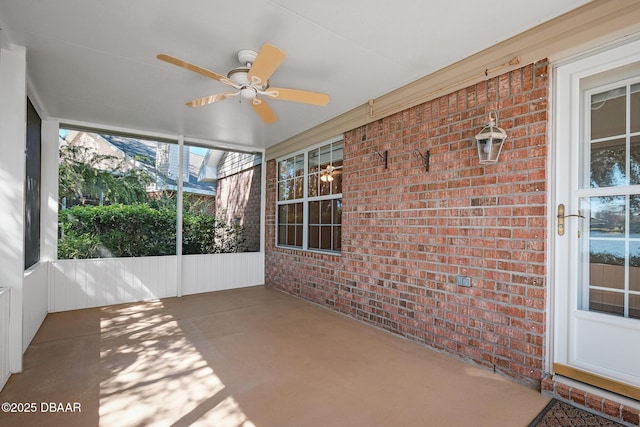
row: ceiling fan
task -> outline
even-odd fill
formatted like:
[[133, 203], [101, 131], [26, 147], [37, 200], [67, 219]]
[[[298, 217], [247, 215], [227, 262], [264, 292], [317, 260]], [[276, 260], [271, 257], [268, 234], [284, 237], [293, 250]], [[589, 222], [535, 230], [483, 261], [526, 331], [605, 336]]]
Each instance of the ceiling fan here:
[[339, 175], [342, 173], [342, 169], [339, 169], [334, 166], [330, 164], [328, 165], [327, 165], [326, 169], [322, 169], [320, 173], [320, 180], [324, 182], [331, 182], [334, 180], [334, 176]]
[[235, 91], [223, 92], [189, 101], [186, 105], [192, 107], [198, 107], [217, 102], [237, 96], [247, 100], [262, 120], [266, 123], [273, 123], [278, 120], [275, 113], [263, 98], [268, 98], [322, 106], [328, 105], [329, 96], [321, 93], [287, 88], [275, 88], [269, 86], [269, 79], [285, 58], [286, 54], [278, 48], [269, 44], [264, 44], [258, 53], [252, 50], [246, 49], [238, 51], [238, 59], [243, 66], [230, 70], [226, 77], [204, 68], [192, 64], [177, 58], [164, 54], [157, 55], [158, 59], [187, 69], [221, 82], [235, 89]]

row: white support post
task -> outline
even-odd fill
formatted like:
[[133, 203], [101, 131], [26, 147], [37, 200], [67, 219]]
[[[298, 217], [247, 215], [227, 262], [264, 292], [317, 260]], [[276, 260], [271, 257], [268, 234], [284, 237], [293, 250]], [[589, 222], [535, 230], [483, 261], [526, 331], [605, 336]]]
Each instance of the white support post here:
[[0, 211], [0, 271], [2, 271], [2, 286], [11, 288], [10, 318], [9, 323], [9, 366], [12, 373], [22, 372], [22, 365], [24, 257], [24, 230], [26, 119], [26, 48], [12, 45], [9, 49], [0, 49], [0, 149], [2, 153], [0, 157], [0, 206], [4, 207]]
[[183, 296], [183, 281], [182, 266], [183, 268], [182, 255], [183, 205], [183, 179], [184, 167], [183, 163], [184, 157], [184, 138], [181, 134], [178, 139], [179, 155], [177, 180], [177, 201], [176, 242], [177, 268], [177, 296], [179, 297]]
[[59, 122], [51, 120], [43, 120], [41, 130], [42, 143], [41, 146], [42, 171], [41, 188], [41, 249], [41, 261], [52, 261], [57, 259], [58, 219], [58, 179], [59, 157]]

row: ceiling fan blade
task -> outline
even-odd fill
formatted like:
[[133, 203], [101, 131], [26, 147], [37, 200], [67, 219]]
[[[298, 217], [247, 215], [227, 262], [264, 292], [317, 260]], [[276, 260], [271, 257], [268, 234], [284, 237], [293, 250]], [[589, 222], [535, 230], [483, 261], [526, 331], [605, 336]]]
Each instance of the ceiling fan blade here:
[[250, 83], [256, 85], [261, 85], [267, 82], [271, 76], [287, 56], [281, 49], [269, 44], [264, 44], [261, 48], [247, 75]]
[[264, 123], [269, 124], [276, 122], [278, 119], [275, 113], [267, 103], [263, 100], [259, 98], [255, 98], [251, 100], [250, 104], [260, 117]]
[[315, 92], [284, 88], [270, 88], [262, 93], [261, 94], [274, 99], [297, 102], [321, 106], [326, 106], [329, 101], [329, 96], [325, 94]]
[[238, 95], [238, 92], [224, 92], [204, 97], [187, 102], [186, 105], [192, 107], [198, 107], [206, 105], [227, 99]]
[[205, 76], [219, 81], [223, 83], [231, 86], [236, 87], [235, 83], [226, 77], [209, 70], [187, 62], [177, 58], [164, 54], [157, 55], [157, 59], [164, 61], [195, 72]]

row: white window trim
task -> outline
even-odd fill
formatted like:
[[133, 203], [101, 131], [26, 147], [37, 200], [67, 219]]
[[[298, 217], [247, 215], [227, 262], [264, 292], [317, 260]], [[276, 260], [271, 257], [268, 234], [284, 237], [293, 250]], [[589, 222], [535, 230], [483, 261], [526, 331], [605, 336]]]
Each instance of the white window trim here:
[[[326, 250], [308, 247], [309, 209], [309, 202], [315, 201], [326, 200], [342, 199], [342, 193], [309, 197], [308, 194], [308, 180], [309, 175], [308, 170], [309, 152], [324, 146], [342, 141], [344, 145], [344, 137], [341, 135], [322, 142], [298, 151], [276, 158], [276, 181], [275, 200], [276, 204], [275, 215], [275, 247], [285, 249], [334, 255], [341, 255], [342, 251]], [[278, 200], [279, 181], [278, 170], [280, 162], [300, 155], [304, 155], [303, 194], [302, 198], [283, 201]], [[303, 214], [302, 247], [295, 246], [283, 245], [278, 243], [279, 212], [279, 206], [294, 203], [303, 203]]]

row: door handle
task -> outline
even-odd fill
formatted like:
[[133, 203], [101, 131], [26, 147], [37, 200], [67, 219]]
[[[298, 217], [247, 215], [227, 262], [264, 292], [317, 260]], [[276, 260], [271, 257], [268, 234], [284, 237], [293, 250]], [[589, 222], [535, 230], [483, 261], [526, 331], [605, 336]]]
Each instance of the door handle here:
[[563, 236], [565, 232], [565, 218], [572, 217], [584, 218], [584, 217], [579, 209], [578, 214], [573, 214], [565, 215], [565, 204], [558, 204], [557, 225], [557, 231], [559, 236]]

